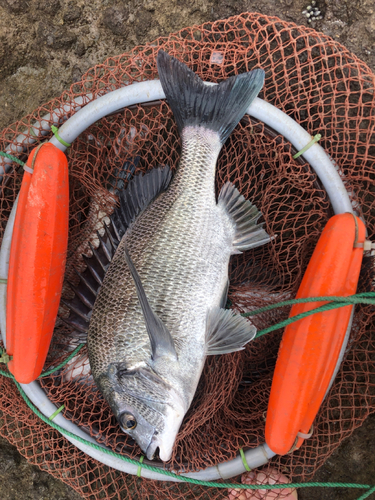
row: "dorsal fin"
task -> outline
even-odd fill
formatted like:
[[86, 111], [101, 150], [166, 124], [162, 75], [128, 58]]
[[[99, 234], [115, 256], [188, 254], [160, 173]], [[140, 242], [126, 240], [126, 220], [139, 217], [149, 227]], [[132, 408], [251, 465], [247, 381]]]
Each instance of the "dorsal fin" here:
[[91, 245], [92, 257], [83, 256], [87, 267], [82, 273], [76, 271], [80, 279], [78, 286], [70, 285], [76, 296], [71, 300], [62, 300], [63, 304], [69, 309], [70, 313], [68, 318], [60, 317], [63, 321], [82, 333], [87, 332], [93, 306], [106, 272], [121, 240], [128, 227], [143, 210], [162, 192], [168, 187], [171, 177], [171, 172], [168, 166], [159, 166], [143, 174], [137, 175], [128, 184], [125, 190], [119, 192], [120, 205], [111, 216], [109, 226], [104, 222], [105, 233], [102, 237], [98, 231], [97, 236], [100, 245], [96, 248]]
[[126, 189], [119, 193], [120, 208], [116, 210], [111, 218], [116, 226], [121, 238], [129, 226], [144, 209], [161, 193], [168, 187], [171, 177], [171, 169], [167, 166], [159, 166], [143, 174], [139, 174], [130, 181]]
[[233, 184], [227, 181], [221, 189], [218, 200], [218, 206], [222, 208], [227, 216], [231, 219], [232, 223], [235, 225], [236, 231], [233, 243], [234, 249], [234, 253], [239, 253], [246, 250], [257, 247], [269, 242], [271, 239], [264, 229], [262, 224], [257, 225], [257, 221], [261, 215], [256, 206], [244, 198]]

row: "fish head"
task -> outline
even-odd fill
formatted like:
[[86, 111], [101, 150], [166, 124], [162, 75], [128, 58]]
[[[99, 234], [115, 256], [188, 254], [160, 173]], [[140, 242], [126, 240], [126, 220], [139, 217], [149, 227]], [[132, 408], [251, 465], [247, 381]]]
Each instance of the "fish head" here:
[[100, 383], [102, 391], [119, 423], [121, 429], [136, 441], [149, 460], [153, 459], [158, 448], [161, 461], [167, 461], [171, 458], [174, 444], [177, 434], [187, 409], [185, 402], [171, 385], [149, 367], [141, 367], [130, 370], [124, 369], [121, 363], [113, 363], [110, 367], [104, 381]]

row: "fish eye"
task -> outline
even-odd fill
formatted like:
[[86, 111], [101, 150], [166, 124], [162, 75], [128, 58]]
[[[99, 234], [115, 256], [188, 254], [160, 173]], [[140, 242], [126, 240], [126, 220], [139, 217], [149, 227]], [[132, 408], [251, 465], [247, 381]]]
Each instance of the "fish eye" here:
[[122, 427], [126, 430], [130, 430], [134, 429], [137, 425], [137, 422], [134, 416], [130, 413], [125, 413], [121, 415], [120, 419]]

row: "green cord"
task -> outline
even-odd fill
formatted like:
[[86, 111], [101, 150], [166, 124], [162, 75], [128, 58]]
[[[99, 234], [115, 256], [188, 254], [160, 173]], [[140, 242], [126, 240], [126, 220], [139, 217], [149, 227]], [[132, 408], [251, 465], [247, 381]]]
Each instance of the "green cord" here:
[[[91, 442], [66, 430], [60, 426], [51, 421], [40, 412], [27, 397], [20, 385], [15, 381], [20, 393], [28, 407], [43, 421], [56, 430], [63, 434], [104, 453], [139, 467], [156, 472], [160, 474], [178, 479], [185, 482], [205, 486], [221, 488], [250, 489], [280, 489], [306, 487], [331, 487], [354, 488], [359, 488], [368, 490], [375, 489], [374, 485], [351, 483], [321, 483], [317, 482], [297, 483], [286, 483], [270, 485], [261, 484], [259, 485], [235, 484], [231, 483], [223, 483], [193, 479], [173, 473], [164, 469], [158, 468], [124, 456], [116, 453], [97, 444]], [[9, 377], [7, 373], [0, 370], [0, 374]]]
[[[276, 308], [302, 303], [314, 302], [331, 301], [328, 303], [287, 319], [283, 321], [257, 332], [255, 339], [271, 332], [282, 328], [290, 324], [313, 314], [330, 310], [349, 305], [362, 303], [375, 305], [375, 292], [368, 292], [363, 293], [344, 297], [329, 296], [308, 298], [293, 299], [264, 307], [253, 311], [241, 314], [245, 317], [257, 315]], [[41, 374], [38, 378], [46, 377], [57, 371], [67, 364], [82, 348], [86, 344], [80, 344], [66, 359], [57, 366]], [[1, 361], [6, 363], [7, 361]]]
[[52, 125], [51, 128], [52, 131], [57, 140], [63, 145], [68, 148], [69, 146], [70, 148], [71, 144], [66, 142], [66, 141], [62, 139], [58, 133], [58, 129], [59, 130], [56, 126]]
[[321, 134], [316, 134], [308, 144], [297, 153], [293, 156], [293, 159], [296, 159], [304, 153], [313, 146], [313, 144], [321, 139]]
[[[39, 379], [48, 376], [57, 371], [67, 364], [82, 348], [85, 344], [80, 344], [65, 360], [55, 367], [47, 371], [42, 373], [38, 378]], [[0, 355], [0, 363], [4, 363], [7, 364], [13, 357], [14, 356], [9, 356], [5, 352], [5, 351], [1, 350]], [[15, 380], [14, 376], [11, 374], [7, 374], [8, 378], [11, 378]], [[3, 372], [0, 373], [4, 374]]]
[[0, 284], [7, 284], [7, 279], [0, 278]]
[[[375, 486], [366, 484], [346, 483], [320, 483], [316, 482], [300, 483], [286, 483], [270, 485], [263, 484], [259, 485], [236, 484], [230, 483], [223, 483], [199, 480], [181, 476], [165, 470], [145, 464], [116, 453], [101, 446], [84, 439], [64, 429], [60, 426], [52, 422], [43, 415], [30, 401], [19, 384], [15, 382], [20, 392], [28, 407], [42, 420], [50, 426], [64, 435], [68, 436], [75, 439], [80, 442], [104, 453], [118, 458], [124, 461], [145, 469], [153, 471], [169, 477], [177, 478], [184, 482], [191, 483], [203, 486], [222, 488], [249, 489], [280, 489], [306, 487], [331, 487], [354, 488], [360, 488], [368, 490], [375, 490]], [[0, 372], [6, 376], [8, 375], [0, 371]], [[366, 492], [367, 496], [371, 492]]]
[[313, 302], [332, 301], [321, 306], [291, 317], [283, 321], [257, 332], [255, 338], [257, 338], [271, 332], [284, 327], [292, 323], [305, 318], [306, 317], [313, 314], [323, 312], [337, 308], [359, 303], [375, 305], [375, 292], [365, 292], [367, 293], [358, 294], [345, 297], [338, 297], [330, 296], [326, 297], [304, 298], [290, 300], [267, 306], [247, 313], [243, 313], [242, 316], [247, 317], [262, 313], [279, 307], [301, 303]]
[[338, 302], [347, 303], [344, 305], [356, 304], [361, 303], [375, 305], [375, 292], [365, 292], [361, 293], [347, 296], [343, 297], [337, 296], [324, 296], [293, 299], [273, 304], [242, 314], [242, 316], [246, 317], [255, 315], [272, 310], [277, 308], [301, 303], [318, 302]]
[[[11, 374], [0, 370], [0, 374], [13, 380], [17, 386], [20, 393], [29, 408], [43, 421], [62, 434], [75, 439], [84, 444], [137, 466], [137, 476], [141, 478], [141, 469], [143, 468], [168, 476], [180, 479], [185, 482], [211, 487], [224, 488], [247, 489], [275, 489], [309, 487], [331, 487], [354, 488], [362, 488], [368, 490], [357, 500], [363, 500], [371, 495], [375, 490], [375, 486], [352, 483], [318, 483], [314, 482], [304, 483], [295, 483], [268, 485], [252, 485], [225, 483], [197, 480], [178, 475], [171, 472], [148, 465], [143, 463], [143, 456], [137, 461], [116, 453], [84, 439], [68, 431], [51, 421], [64, 407], [62, 406], [48, 419], [35, 407]], [[375, 293], [370, 292], [344, 297], [322, 297], [295, 299], [268, 306], [248, 313], [244, 313], [243, 316], [252, 316], [276, 308], [298, 303], [331, 301], [330, 303], [295, 316], [277, 324], [258, 332], [257, 336], [263, 335], [271, 331], [315, 313], [324, 311], [357, 303], [375, 304]], [[44, 377], [59, 369], [71, 360], [83, 346], [85, 344], [80, 344], [70, 355], [67, 359], [56, 367], [42, 374], [40, 377]], [[246, 470], [251, 470], [247, 464], [244, 452], [241, 447], [240, 453], [244, 466]], [[7, 355], [1, 350], [2, 357]]]
[[241, 458], [245, 469], [249, 472], [251, 471], [251, 469], [248, 464], [246, 460], [246, 458], [244, 452], [242, 448], [239, 448]]
[[63, 405], [58, 408], [49, 418], [51, 420], [53, 420], [65, 407], [64, 403]]
[[17, 158], [9, 154], [2, 152], [0, 152], [0, 156], [6, 157], [7, 158], [23, 166], [26, 164]]
[[140, 479], [141, 475], [142, 465], [141, 465], [143, 462], [144, 458], [143, 454], [140, 458], [139, 462], [140, 466], [139, 464], [137, 471], [137, 475]]
[[41, 374], [38, 378], [42, 378], [48, 376], [61, 368], [67, 364], [81, 349], [85, 344], [80, 344], [64, 361], [54, 368], [51, 369]]
[[375, 492], [375, 486], [374, 486], [371, 488], [365, 493], [360, 497], [356, 500], [363, 500], [367, 498], [373, 493]]

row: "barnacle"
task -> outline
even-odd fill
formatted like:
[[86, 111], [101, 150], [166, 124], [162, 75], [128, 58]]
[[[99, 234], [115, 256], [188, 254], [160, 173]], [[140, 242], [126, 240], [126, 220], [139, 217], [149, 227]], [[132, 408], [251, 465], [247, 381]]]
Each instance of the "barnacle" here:
[[323, 19], [323, 16], [321, 11], [317, 5], [316, 4], [316, 0], [312, 0], [310, 4], [306, 7], [306, 9], [302, 11], [302, 14], [307, 17], [307, 22], [309, 23]]

